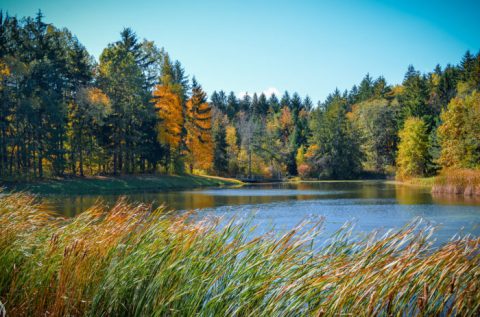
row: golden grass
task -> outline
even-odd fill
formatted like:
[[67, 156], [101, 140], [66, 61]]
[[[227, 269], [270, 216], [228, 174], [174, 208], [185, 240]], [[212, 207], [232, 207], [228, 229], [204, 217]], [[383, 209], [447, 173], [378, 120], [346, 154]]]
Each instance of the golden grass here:
[[480, 170], [464, 169], [446, 169], [441, 172], [439, 176], [435, 177], [432, 192], [438, 194], [450, 194], [470, 196], [480, 196]]
[[192, 221], [189, 214], [178, 215], [166, 213], [162, 208], [154, 210], [145, 205], [130, 205], [121, 200], [110, 211], [98, 204], [73, 219], [56, 218], [26, 194], [13, 194], [0, 197], [0, 299], [5, 306], [8, 316], [194, 316], [289, 316], [376, 315], [380, 316], [447, 315], [477, 316], [480, 311], [480, 238], [468, 237], [454, 240], [438, 248], [431, 248], [431, 228], [425, 227], [418, 221], [382, 237], [371, 235], [364, 239], [351, 239], [349, 227], [345, 226], [319, 247], [312, 243], [318, 232], [320, 223], [297, 227], [280, 238], [269, 235], [251, 237], [248, 226], [216, 221]]

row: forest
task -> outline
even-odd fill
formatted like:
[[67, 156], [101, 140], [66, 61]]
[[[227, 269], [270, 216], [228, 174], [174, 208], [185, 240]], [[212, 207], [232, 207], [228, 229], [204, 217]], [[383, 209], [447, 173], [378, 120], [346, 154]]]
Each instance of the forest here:
[[285, 91], [282, 96], [257, 94], [239, 96], [232, 92], [217, 90], [208, 97], [197, 78], [189, 76], [180, 62], [170, 57], [166, 50], [152, 41], [141, 40], [130, 27], [122, 30], [118, 40], [105, 47], [97, 62], [71, 32], [46, 23], [41, 12], [34, 17], [18, 18], [0, 12], [0, 178], [4, 180], [28, 180], [53, 177], [154, 173], [177, 174], [188, 173], [205, 174], [243, 178], [281, 179], [298, 176], [303, 179], [351, 179], [395, 175], [400, 179], [433, 175], [443, 168], [480, 169], [480, 54], [467, 51], [457, 64], [435, 67], [430, 73], [421, 73], [410, 64], [400, 85], [390, 85], [384, 77], [373, 78], [368, 74], [349, 90], [335, 90], [323, 101], [316, 103], [307, 96]]

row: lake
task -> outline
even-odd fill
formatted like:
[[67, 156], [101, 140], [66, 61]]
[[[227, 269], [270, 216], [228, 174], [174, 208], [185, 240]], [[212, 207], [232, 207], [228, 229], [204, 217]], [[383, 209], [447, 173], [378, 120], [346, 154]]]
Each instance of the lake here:
[[[196, 210], [195, 217], [200, 219], [205, 217], [220, 216], [226, 219], [233, 217], [240, 220], [247, 219], [256, 227], [255, 232], [262, 233], [274, 228], [278, 232], [291, 229], [303, 220], [315, 220], [324, 217], [324, 231], [327, 236], [337, 230], [348, 221], [355, 222], [355, 232], [360, 233], [401, 227], [419, 216], [427, 223], [438, 227], [434, 235], [438, 243], [445, 242], [456, 234], [467, 234], [480, 235], [480, 200], [448, 196], [431, 196], [429, 189], [402, 185], [383, 181], [340, 181], [338, 182], [317, 182], [283, 183], [251, 185], [238, 188], [222, 188], [179, 191], [124, 194], [131, 202], [145, 202], [157, 206], [163, 203], [170, 209], [180, 212], [187, 210]], [[52, 210], [59, 210], [64, 216], [73, 216], [85, 210], [100, 199], [111, 206], [121, 195], [87, 195], [69, 196], [53, 195], [42, 198]]]

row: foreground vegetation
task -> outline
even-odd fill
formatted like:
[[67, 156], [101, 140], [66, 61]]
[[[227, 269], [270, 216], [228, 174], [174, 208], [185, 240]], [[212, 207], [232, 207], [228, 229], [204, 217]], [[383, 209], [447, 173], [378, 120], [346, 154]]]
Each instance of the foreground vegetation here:
[[209, 176], [191, 175], [128, 175], [130, 176], [112, 177], [94, 177], [62, 179], [53, 179], [26, 183], [24, 182], [7, 184], [7, 189], [18, 191], [27, 191], [38, 194], [70, 194], [74, 195], [89, 194], [100, 194], [151, 191], [178, 190], [200, 187], [215, 187], [241, 185], [240, 181], [233, 179]]
[[120, 200], [110, 211], [96, 205], [73, 219], [57, 218], [36, 203], [32, 197], [22, 194], [0, 196], [0, 301], [5, 305], [8, 316], [61, 316], [65, 315], [116, 316], [214, 315], [253, 316], [331, 315], [346, 313], [364, 315], [437, 315], [442, 312], [448, 315], [477, 316], [480, 309], [480, 267], [479, 238], [469, 237], [453, 240], [438, 248], [431, 248], [430, 230], [416, 222], [382, 237], [370, 236], [361, 240], [350, 239], [348, 227], [344, 228], [322, 245], [311, 244], [318, 233], [319, 224], [308, 225], [294, 229], [281, 237], [266, 235], [251, 239], [246, 225], [225, 224], [215, 220], [192, 222], [188, 215], [170, 214], [163, 209], [153, 210], [144, 205], [129, 205]]

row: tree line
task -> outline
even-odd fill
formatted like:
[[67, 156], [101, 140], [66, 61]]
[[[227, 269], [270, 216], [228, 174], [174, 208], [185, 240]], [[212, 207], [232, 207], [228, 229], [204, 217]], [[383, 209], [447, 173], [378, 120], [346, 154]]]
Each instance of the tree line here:
[[383, 77], [373, 78], [367, 74], [360, 84], [342, 92], [337, 89], [323, 101], [316, 104], [307, 96], [286, 92], [282, 96], [259, 94], [238, 96], [232, 92], [214, 91], [209, 98], [194, 76], [190, 79], [179, 61], [173, 60], [165, 50], [151, 41], [141, 40], [129, 27], [121, 31], [119, 40], [108, 45], [101, 54], [98, 63], [69, 31], [45, 22], [40, 11], [36, 16], [21, 19], [0, 13], [0, 179], [29, 179], [55, 176], [150, 173], [206, 173], [224, 176], [278, 178], [297, 175], [303, 178], [343, 179], [364, 176], [369, 173], [382, 174], [396, 173], [400, 177], [429, 175], [444, 167], [480, 168], [480, 54], [466, 53], [458, 65], [437, 66], [431, 73], [422, 74], [410, 66], [401, 85], [389, 85]]
[[167, 52], [150, 41], [140, 41], [133, 31], [127, 28], [122, 31], [119, 40], [110, 44], [103, 50], [98, 62], [93, 59], [82, 44], [66, 29], [60, 29], [44, 22], [41, 11], [33, 18], [20, 19], [0, 13], [0, 177], [5, 178], [38, 178], [49, 176], [145, 173], [162, 169], [167, 172], [183, 172], [185, 166], [208, 168], [212, 159], [211, 120], [211, 108], [207, 102], [205, 93], [195, 79], [189, 81], [180, 62], [171, 60]]
[[254, 174], [271, 176], [298, 175], [303, 178], [346, 179], [397, 174], [397, 178], [406, 178], [433, 175], [443, 168], [480, 168], [480, 52], [475, 55], [467, 51], [458, 65], [437, 66], [431, 73], [422, 74], [409, 65], [402, 84], [389, 86], [382, 76], [374, 79], [368, 73], [358, 85], [342, 92], [337, 89], [315, 107], [307, 96], [303, 101], [296, 93], [291, 96], [286, 91], [279, 101], [274, 94], [268, 99], [263, 95], [246, 96], [238, 100], [232, 92], [228, 96], [222, 91], [212, 93], [211, 104], [214, 109], [215, 171], [231, 175], [249, 175]]

